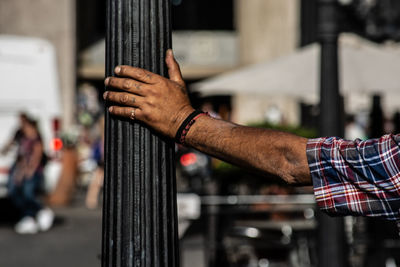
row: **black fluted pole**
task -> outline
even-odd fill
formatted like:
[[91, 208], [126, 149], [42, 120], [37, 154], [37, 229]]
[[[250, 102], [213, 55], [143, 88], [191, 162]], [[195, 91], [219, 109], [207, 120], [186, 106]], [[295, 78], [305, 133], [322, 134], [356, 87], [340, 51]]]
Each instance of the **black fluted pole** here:
[[[319, 28], [319, 41], [321, 46], [320, 65], [320, 107], [321, 111], [320, 118], [320, 136], [343, 136], [343, 102], [340, 96], [339, 91], [338, 58], [338, 37], [339, 33], [338, 22], [338, 4], [336, 0], [319, 0], [319, 9], [318, 14]], [[318, 218], [319, 227], [318, 232], [318, 267], [347, 267], [345, 250], [346, 250], [343, 218], [332, 218], [325, 214], [319, 213]]]
[[[178, 254], [177, 224], [174, 155], [174, 147], [172, 142], [161, 139], [145, 126], [138, 123], [111, 116], [106, 109], [105, 141], [105, 169], [102, 250], [102, 267], [109, 267], [131, 266], [138, 267], [179, 267]], [[106, 72], [107, 77], [114, 75], [114, 67], [121, 64], [140, 67], [165, 76], [167, 72], [164, 60], [166, 50], [171, 47], [170, 4], [170, 0], [107, 0]]]

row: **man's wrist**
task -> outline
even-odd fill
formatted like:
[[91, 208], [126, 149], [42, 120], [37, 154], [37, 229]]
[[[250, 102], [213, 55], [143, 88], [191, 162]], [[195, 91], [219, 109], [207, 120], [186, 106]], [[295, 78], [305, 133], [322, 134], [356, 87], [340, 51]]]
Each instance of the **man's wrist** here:
[[173, 132], [171, 133], [171, 137], [174, 138], [175, 138], [176, 134], [177, 133], [179, 128], [187, 117], [194, 111], [195, 111], [195, 109], [189, 105], [187, 106], [186, 106], [179, 111], [174, 122]]
[[180, 126], [175, 136], [175, 141], [180, 144], [184, 145], [186, 136], [190, 130], [193, 125], [199, 117], [204, 116], [208, 116], [208, 113], [204, 112], [200, 110], [195, 110], [186, 118]]

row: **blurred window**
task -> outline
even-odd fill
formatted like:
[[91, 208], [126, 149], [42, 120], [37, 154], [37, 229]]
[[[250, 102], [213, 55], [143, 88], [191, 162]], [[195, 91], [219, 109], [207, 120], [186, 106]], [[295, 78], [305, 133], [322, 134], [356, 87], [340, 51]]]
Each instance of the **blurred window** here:
[[105, 18], [106, 10], [106, 0], [86, 0], [82, 1], [76, 1], [77, 19], [76, 29], [77, 31], [77, 48], [79, 52], [90, 46], [105, 37], [106, 27], [106, 22]]
[[234, 30], [234, 17], [233, 0], [200, 0], [202, 1], [194, 0], [172, 0], [172, 25], [174, 30]]

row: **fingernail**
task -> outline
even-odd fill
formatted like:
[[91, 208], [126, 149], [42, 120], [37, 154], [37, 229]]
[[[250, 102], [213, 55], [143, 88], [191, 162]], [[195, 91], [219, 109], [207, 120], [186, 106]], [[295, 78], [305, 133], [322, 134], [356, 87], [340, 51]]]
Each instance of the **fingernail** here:
[[172, 49], [168, 49], [167, 52], [168, 57], [169, 56], [173, 56], [173, 52]]
[[109, 109], [109, 112], [111, 112], [113, 111], [113, 107], [109, 107], [108, 111]]
[[106, 91], [105, 93], [104, 91], [103, 98], [104, 99], [106, 99], [108, 94], [108, 91]]
[[115, 69], [115, 73], [119, 74], [121, 70], [121, 67], [117, 66]]
[[104, 82], [107, 87], [109, 84], [109, 82], [110, 78], [108, 77], [107, 77]]

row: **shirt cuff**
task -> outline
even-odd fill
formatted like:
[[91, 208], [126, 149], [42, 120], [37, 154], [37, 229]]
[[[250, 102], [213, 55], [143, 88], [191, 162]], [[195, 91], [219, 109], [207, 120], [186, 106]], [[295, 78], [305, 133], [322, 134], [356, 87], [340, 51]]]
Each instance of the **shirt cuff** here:
[[331, 181], [332, 179], [329, 180], [326, 176], [324, 167], [322, 163], [323, 161], [322, 149], [321, 147], [334, 142], [335, 138], [322, 137], [322, 138], [309, 139], [307, 143], [306, 152], [308, 162], [314, 190], [314, 194], [315, 198], [318, 208], [332, 216], [336, 215], [340, 215], [336, 209], [334, 194], [335, 196], [335, 188], [341, 191], [340, 186], [336, 186], [332, 187], [332, 183], [336, 184], [338, 181]]

